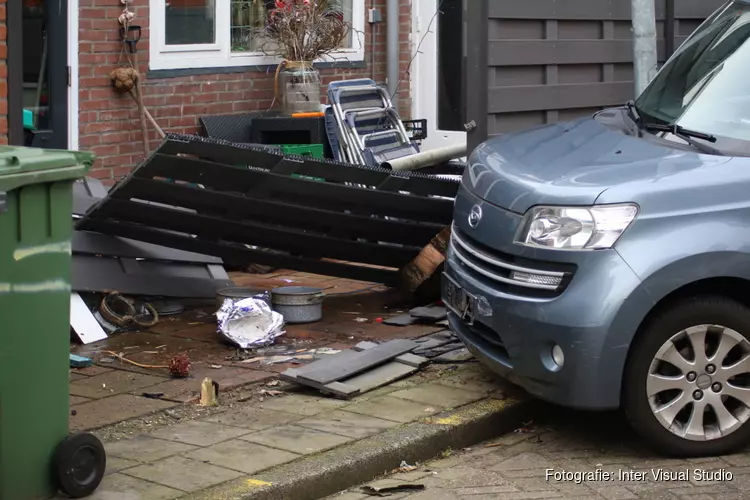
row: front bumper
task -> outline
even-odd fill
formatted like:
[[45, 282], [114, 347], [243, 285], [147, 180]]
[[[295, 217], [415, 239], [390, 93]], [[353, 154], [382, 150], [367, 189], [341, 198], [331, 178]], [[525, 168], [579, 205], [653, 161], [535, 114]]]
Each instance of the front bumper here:
[[[509, 292], [466, 265], [449, 249], [444, 273], [484, 305], [475, 308], [473, 325], [453, 313], [449, 314], [450, 328], [464, 341], [468, 348], [482, 363], [539, 398], [569, 407], [592, 409], [611, 409], [619, 406], [621, 378], [630, 342], [641, 319], [630, 306], [635, 297], [643, 293], [639, 287], [640, 281], [616, 251], [588, 252], [584, 264], [578, 268], [562, 294], [553, 297], [523, 296]], [[554, 345], [562, 347], [565, 358], [562, 368], [552, 361], [551, 352]]]

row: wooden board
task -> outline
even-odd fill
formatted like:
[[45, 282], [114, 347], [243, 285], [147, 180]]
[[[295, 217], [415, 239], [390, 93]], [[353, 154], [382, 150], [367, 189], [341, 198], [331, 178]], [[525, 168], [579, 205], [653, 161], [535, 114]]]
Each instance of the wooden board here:
[[72, 293], [70, 299], [70, 326], [83, 344], [87, 344], [105, 339], [108, 337], [88, 307], [78, 293]]
[[[280, 379], [312, 387], [321, 391], [321, 393], [342, 399], [348, 399], [358, 395], [388, 384], [414, 373], [429, 362], [427, 359], [410, 353], [405, 353], [394, 358], [390, 361], [348, 378], [326, 384], [320, 384], [313, 381], [301, 379], [298, 374], [305, 369], [289, 369], [280, 374]], [[380, 345], [370, 342], [361, 342], [348, 351], [356, 355], [361, 354], [365, 351], [378, 347]], [[331, 360], [340, 354], [325, 359]]]
[[322, 385], [326, 385], [361, 373], [417, 348], [418, 344], [412, 341], [403, 339], [396, 339], [362, 351], [347, 351], [315, 362], [299, 370], [298, 376], [300, 380], [307, 381]]

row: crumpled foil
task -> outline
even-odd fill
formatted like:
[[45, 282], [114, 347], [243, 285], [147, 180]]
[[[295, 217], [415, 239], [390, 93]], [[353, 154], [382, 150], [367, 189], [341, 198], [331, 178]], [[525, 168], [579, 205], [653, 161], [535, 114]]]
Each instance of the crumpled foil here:
[[284, 334], [284, 320], [282, 315], [272, 310], [270, 303], [270, 294], [266, 292], [252, 297], [239, 299], [227, 298], [217, 313], [218, 331], [226, 339], [244, 349], [262, 347], [272, 344], [276, 338]]

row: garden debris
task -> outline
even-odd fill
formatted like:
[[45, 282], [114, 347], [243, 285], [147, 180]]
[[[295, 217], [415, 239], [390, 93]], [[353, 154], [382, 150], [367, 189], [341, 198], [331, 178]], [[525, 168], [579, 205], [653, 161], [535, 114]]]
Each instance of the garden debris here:
[[161, 399], [164, 395], [164, 393], [151, 393], [145, 392], [141, 394], [143, 397], [151, 399]]
[[271, 387], [278, 386], [280, 382], [279, 380], [272, 380], [266, 384], [266, 386]]
[[419, 467], [415, 465], [409, 465], [406, 461], [402, 461], [399, 466], [399, 467], [391, 471], [391, 474], [400, 473], [410, 472], [415, 470]]
[[529, 421], [522, 424], [522, 427], [515, 429], [514, 433], [522, 433], [520, 434], [532, 433], [536, 431], [533, 420]]
[[208, 366], [213, 369], [220, 369], [224, 366], [216, 364], [213, 364]]
[[217, 399], [219, 390], [219, 384], [207, 377], [201, 382], [201, 388], [200, 405], [205, 407], [210, 406], [216, 406], [218, 403]]
[[366, 486], [361, 487], [364, 493], [371, 496], [387, 497], [399, 492], [412, 491], [418, 491], [425, 490], [425, 486], [422, 484], [401, 484], [397, 485], [384, 487]]
[[275, 390], [268, 390], [262, 389], [260, 392], [261, 396], [269, 396], [274, 397], [279, 396], [283, 394], [283, 391]]
[[419, 346], [415, 341], [402, 339], [396, 339], [380, 344], [369, 342], [361, 342], [351, 349], [314, 362], [304, 367], [285, 370], [280, 376], [284, 380], [318, 389], [324, 394], [329, 394], [337, 398], [348, 399], [412, 374], [428, 363], [428, 359], [408, 353]]
[[267, 346], [273, 343], [275, 339], [285, 333], [283, 329], [284, 323], [283, 316], [277, 312], [273, 311], [270, 305], [270, 296], [267, 291], [252, 297], [235, 299], [227, 298], [217, 313], [218, 331], [226, 339], [244, 349]]

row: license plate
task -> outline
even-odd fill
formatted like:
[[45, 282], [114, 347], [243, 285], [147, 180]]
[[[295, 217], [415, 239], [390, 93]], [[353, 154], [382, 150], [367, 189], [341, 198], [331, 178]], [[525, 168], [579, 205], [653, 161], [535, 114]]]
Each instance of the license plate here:
[[473, 312], [475, 299], [472, 295], [465, 291], [462, 287], [446, 274], [443, 274], [442, 286], [443, 288], [442, 299], [447, 308], [462, 319], [470, 324], [473, 323]]

